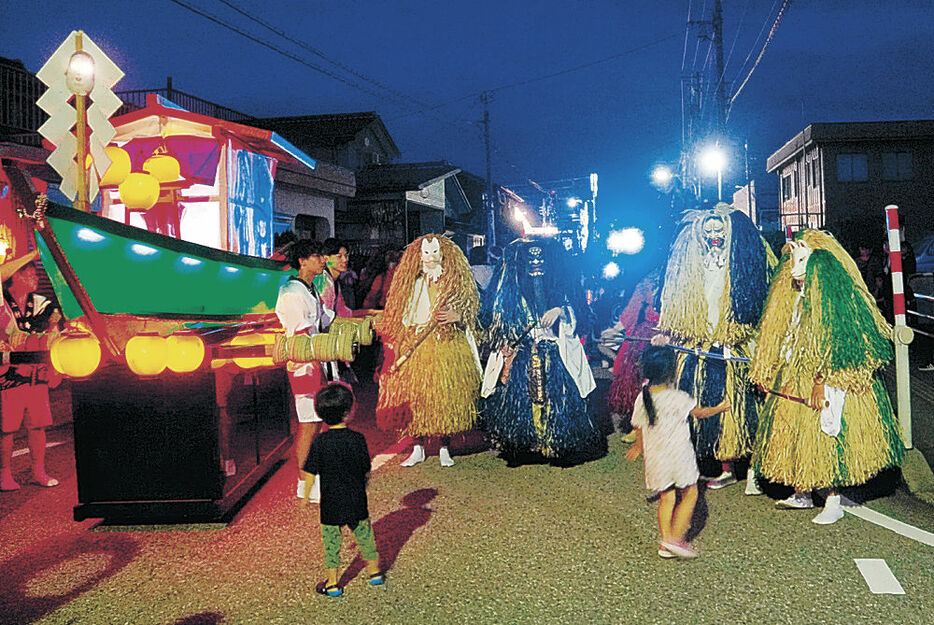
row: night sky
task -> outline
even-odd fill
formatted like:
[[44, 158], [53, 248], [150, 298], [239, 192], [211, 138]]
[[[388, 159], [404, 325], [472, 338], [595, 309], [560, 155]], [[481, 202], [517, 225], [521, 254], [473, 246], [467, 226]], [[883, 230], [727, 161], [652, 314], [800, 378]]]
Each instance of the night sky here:
[[[0, 55], [19, 59], [36, 72], [72, 29], [83, 29], [127, 74], [116, 89], [159, 88], [172, 75], [174, 87], [258, 117], [375, 110], [382, 117], [406, 161], [446, 160], [481, 176], [485, 174], [479, 93], [495, 89], [491, 107], [495, 181], [503, 184], [530, 179], [538, 181], [599, 174], [601, 216], [623, 219], [663, 205], [647, 176], [656, 162], [677, 162], [681, 137], [681, 73], [704, 68], [708, 44], [685, 34], [686, 19], [709, 19], [714, 0], [593, 1], [569, 0], [440, 2], [436, 1], [184, 0], [188, 4], [364, 89], [348, 85], [249, 40], [169, 0], [136, 1], [58, 0], [51, 2], [4, 0], [0, 25]], [[761, 61], [731, 110], [728, 131], [739, 144], [748, 140], [754, 175], [764, 176], [764, 158], [811, 122], [932, 119], [934, 2], [926, 0], [801, 0], [791, 3]], [[783, 0], [723, 0], [725, 79], [734, 89], [749, 70]], [[736, 154], [727, 176], [742, 183], [742, 155]], [[239, 8], [305, 46], [282, 38], [229, 6]]]

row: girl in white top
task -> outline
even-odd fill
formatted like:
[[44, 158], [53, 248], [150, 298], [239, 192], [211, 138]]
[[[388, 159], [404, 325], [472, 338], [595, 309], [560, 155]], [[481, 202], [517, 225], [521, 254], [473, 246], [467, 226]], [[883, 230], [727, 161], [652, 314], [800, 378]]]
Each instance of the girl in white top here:
[[626, 459], [635, 460], [644, 450], [646, 487], [659, 497], [658, 518], [660, 537], [659, 556], [693, 558], [698, 554], [685, 540], [698, 496], [697, 485], [699, 474], [690, 434], [689, 417], [706, 418], [729, 410], [730, 406], [727, 402], [711, 408], [699, 407], [694, 399], [676, 387], [677, 364], [674, 352], [669, 347], [651, 345], [644, 351], [641, 360], [643, 377], [647, 380], [634, 403], [632, 421], [636, 434], [636, 441], [626, 454]]

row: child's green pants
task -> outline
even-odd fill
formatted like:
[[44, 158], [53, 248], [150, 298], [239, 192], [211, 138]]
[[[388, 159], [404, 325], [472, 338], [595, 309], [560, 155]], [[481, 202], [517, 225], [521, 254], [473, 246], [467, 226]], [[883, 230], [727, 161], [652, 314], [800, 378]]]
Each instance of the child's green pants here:
[[[340, 563], [339, 557], [342, 540], [341, 526], [321, 524], [321, 528], [325, 553], [325, 568], [337, 568]], [[351, 529], [354, 537], [365, 561], [376, 561], [379, 557], [371, 524], [369, 519], [364, 519]]]

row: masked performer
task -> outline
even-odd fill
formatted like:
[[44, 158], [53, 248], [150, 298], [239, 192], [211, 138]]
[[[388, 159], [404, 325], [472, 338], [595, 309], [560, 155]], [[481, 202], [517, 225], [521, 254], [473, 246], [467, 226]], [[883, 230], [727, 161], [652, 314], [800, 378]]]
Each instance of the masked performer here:
[[558, 459], [586, 453], [598, 443], [602, 433], [590, 417], [587, 397], [595, 387], [595, 382], [581, 343], [576, 333], [578, 319], [586, 316], [579, 295], [579, 277], [561, 269], [567, 267], [569, 260], [554, 239], [537, 240], [519, 239], [509, 245], [486, 293], [481, 319], [487, 329], [492, 353], [487, 363], [481, 395], [486, 398], [484, 405], [484, 424], [495, 444], [509, 456], [524, 452], [540, 453], [546, 457]]
[[425, 460], [425, 438], [441, 437], [439, 456], [442, 466], [453, 466], [453, 461], [448, 450], [450, 435], [472, 428], [477, 418], [476, 402], [480, 384], [480, 364], [475, 341], [479, 296], [466, 257], [457, 245], [443, 235], [424, 235], [407, 247], [394, 274], [384, 312], [377, 325], [388, 354], [379, 378], [380, 387], [377, 405], [377, 423], [381, 429], [401, 429], [415, 438], [414, 449], [402, 466], [413, 466]]
[[[775, 256], [748, 217], [724, 204], [719, 204], [713, 210], [689, 211], [682, 221], [682, 229], [675, 240], [666, 270], [658, 328], [683, 347], [701, 350], [718, 356], [687, 355], [681, 362], [680, 387], [703, 405], [717, 405], [726, 400], [733, 408], [719, 416], [695, 421], [697, 455], [699, 460], [719, 459], [722, 463], [723, 474], [709, 483], [709, 488], [720, 488], [736, 482], [731, 461], [750, 455], [757, 425], [756, 399], [748, 379], [748, 364], [732, 357], [749, 358], [768, 290], [771, 272], [776, 263]], [[747, 479], [746, 494], [760, 494], [753, 473]]]
[[877, 371], [893, 357], [890, 326], [886, 323], [861, 278], [857, 266], [830, 234], [814, 230], [803, 230], [787, 245], [766, 305], [757, 346], [750, 373], [753, 380], [769, 391], [761, 415], [753, 462], [761, 476], [794, 487], [797, 492], [777, 505], [786, 508], [812, 508], [811, 490], [829, 488], [825, 509], [812, 521], [830, 525], [844, 516], [836, 488], [864, 483], [880, 471], [898, 464], [905, 453], [891, 403]]
[[[659, 316], [656, 306], [656, 294], [658, 289], [660, 276], [658, 271], [652, 271], [637, 284], [630, 300], [621, 313], [615, 328], [623, 337], [613, 365], [613, 380], [608, 391], [607, 402], [612, 415], [619, 415], [620, 422], [628, 422], [631, 417], [634, 403], [642, 388], [642, 375], [640, 369], [640, 358], [651, 337], [655, 334], [656, 326]], [[635, 442], [635, 437], [633, 432], [624, 437], [624, 442]]]

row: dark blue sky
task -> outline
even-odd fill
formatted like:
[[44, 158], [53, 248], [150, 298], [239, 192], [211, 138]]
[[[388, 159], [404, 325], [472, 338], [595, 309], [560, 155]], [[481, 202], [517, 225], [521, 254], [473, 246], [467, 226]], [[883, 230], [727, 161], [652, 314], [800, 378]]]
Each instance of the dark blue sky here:
[[[440, 2], [419, 0], [267, 0], [229, 0], [234, 4], [364, 76], [394, 90], [393, 96], [263, 28], [218, 0], [184, 0], [311, 63], [365, 85], [369, 93], [337, 81], [229, 31], [171, 1], [5, 0], [0, 28], [0, 55], [20, 59], [35, 72], [72, 29], [83, 29], [127, 74], [117, 89], [158, 87], [171, 75], [175, 87], [256, 116], [268, 116], [375, 110], [381, 115], [407, 161], [446, 159], [481, 176], [485, 171], [479, 92], [500, 87], [491, 105], [495, 179], [502, 183], [584, 176], [593, 170], [600, 175], [602, 216], [627, 215], [662, 206], [647, 180], [656, 161], [677, 161], [681, 134], [681, 72], [703, 67], [707, 46], [683, 35], [689, 8], [693, 19], [708, 19], [714, 0], [587, 1], [569, 0]], [[934, 57], [934, 2], [927, 0], [800, 0], [792, 2], [763, 58], [732, 109], [728, 130], [762, 159], [810, 122], [934, 118], [934, 80], [928, 64]], [[726, 80], [738, 84], [757, 54], [782, 0], [723, 0]], [[526, 81], [615, 56], [609, 60], [543, 80]], [[742, 172], [742, 157], [735, 155], [733, 174]], [[447, 104], [426, 114], [423, 107]]]

